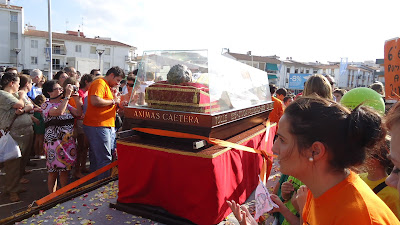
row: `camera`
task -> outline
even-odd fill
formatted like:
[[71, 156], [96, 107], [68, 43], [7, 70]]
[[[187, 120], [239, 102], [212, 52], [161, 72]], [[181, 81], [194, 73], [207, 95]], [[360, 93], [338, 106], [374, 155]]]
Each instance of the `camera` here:
[[76, 85], [72, 85], [73, 89], [73, 92], [76, 93], [77, 93], [79, 89]]

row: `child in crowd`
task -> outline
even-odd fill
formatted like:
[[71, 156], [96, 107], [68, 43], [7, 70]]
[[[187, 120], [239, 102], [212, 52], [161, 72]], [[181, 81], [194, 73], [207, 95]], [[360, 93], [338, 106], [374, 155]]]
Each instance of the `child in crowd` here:
[[[76, 147], [77, 159], [75, 164], [73, 176], [78, 179], [83, 177], [84, 175], [82, 173], [82, 169], [84, 169], [86, 164], [82, 160], [87, 158], [83, 155], [88, 153], [84, 149], [84, 141], [82, 137], [84, 136], [83, 128], [79, 126], [77, 126], [78, 122], [78, 120], [82, 120], [83, 118], [81, 114], [79, 117], [74, 116], [74, 137], [76, 141]], [[78, 95], [80, 99], [79, 92], [80, 84], [76, 79], [72, 77], [68, 77], [63, 83], [63, 88], [66, 89], [67, 85], [71, 85], [77, 88], [74, 90], [73, 95]], [[68, 103], [73, 107], [76, 108], [78, 107], [75, 99], [71, 98]]]
[[342, 89], [337, 89], [333, 91], [333, 96], [335, 97], [335, 101], [338, 102], [340, 102], [341, 99], [346, 92], [346, 90]]
[[293, 102], [293, 96], [287, 95], [289, 96], [284, 97], [283, 102], [283, 103], [285, 107], [285, 108], [289, 106], [289, 104]]
[[[296, 194], [297, 190], [304, 184], [301, 181], [293, 177], [288, 175], [282, 174], [280, 179], [274, 189], [273, 194], [277, 195], [285, 205], [290, 211], [292, 213], [298, 217], [300, 217], [299, 213], [299, 208], [296, 201], [291, 201], [296, 199]], [[286, 225], [290, 225], [290, 224], [280, 212], [275, 212], [274, 215], [276, 219], [279, 223], [277, 224]]]
[[[44, 145], [43, 147], [45, 129], [44, 120], [41, 112], [37, 111], [35, 111], [33, 115], [39, 122], [40, 123], [34, 123], [33, 128], [34, 128], [35, 138], [34, 146], [35, 158], [45, 159], [44, 152]], [[37, 106], [41, 106], [42, 104], [46, 102], [46, 97], [43, 95], [39, 95], [35, 98], [34, 102]]]
[[363, 173], [359, 175], [362, 180], [383, 200], [396, 216], [400, 219], [400, 207], [399, 194], [396, 188], [390, 187], [386, 185], [385, 181], [388, 175], [393, 168], [393, 164], [387, 156], [389, 154], [390, 144], [390, 137], [386, 136], [386, 141], [374, 148], [372, 153], [368, 155], [366, 161], [364, 165], [366, 173]]

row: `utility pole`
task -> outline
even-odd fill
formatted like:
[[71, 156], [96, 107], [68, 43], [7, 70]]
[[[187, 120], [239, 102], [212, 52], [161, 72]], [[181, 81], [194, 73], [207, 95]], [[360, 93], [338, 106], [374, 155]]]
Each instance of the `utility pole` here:
[[49, 42], [49, 52], [50, 56], [49, 67], [48, 80], [52, 80], [53, 79], [52, 68], [52, 37], [51, 20], [51, 0], [48, 0], [48, 24]]

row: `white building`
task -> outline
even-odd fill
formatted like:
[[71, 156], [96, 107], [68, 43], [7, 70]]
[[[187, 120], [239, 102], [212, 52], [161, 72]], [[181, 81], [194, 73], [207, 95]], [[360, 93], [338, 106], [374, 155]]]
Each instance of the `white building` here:
[[306, 63], [298, 62], [291, 59], [286, 59], [288, 60], [282, 61], [282, 66], [280, 70], [278, 75], [279, 79], [278, 86], [281, 87], [288, 88], [289, 86], [289, 75], [292, 74], [317, 74], [319, 70], [319, 67], [315, 65], [311, 65]]
[[[135, 69], [136, 62], [133, 61], [135, 54], [136, 47], [131, 46], [117, 41], [113, 41], [109, 38], [102, 38], [98, 37], [92, 38], [88, 38], [84, 36], [83, 32], [67, 31], [67, 33], [52, 33], [52, 68], [54, 73], [63, 68], [69, 66], [73, 66], [83, 74], [88, 73], [93, 69], [100, 69], [103, 74], [110, 68], [114, 66], [118, 66], [122, 68], [127, 72]], [[26, 69], [41, 69], [46, 75], [49, 68], [49, 62], [46, 58], [46, 47], [48, 47], [48, 32], [36, 30], [33, 26], [26, 26], [24, 29], [24, 21], [23, 8], [18, 6], [11, 6], [7, 0], [0, 0], [0, 66], [13, 67], [17, 67], [19, 71]], [[99, 50], [103, 52], [99, 58]]]
[[0, 62], [0, 66], [6, 66], [15, 67], [17, 63], [17, 54], [18, 56], [18, 65], [20, 62], [20, 55], [18, 54], [21, 50], [22, 41], [23, 25], [23, 9], [22, 7], [7, 5], [8, 1], [6, 0], [0, 1], [6, 4], [0, 4]]
[[[114, 66], [118, 66], [127, 71], [133, 70], [131, 60], [132, 57], [135, 53], [136, 48], [120, 42], [107, 39], [93, 38], [86, 38], [82, 32], [67, 31], [67, 33], [52, 33], [52, 58], [53, 70], [56, 71], [68, 66], [72, 66], [83, 74], [88, 73], [93, 69], [98, 69], [100, 64], [101, 72], [104, 74], [108, 69]], [[48, 72], [49, 64], [46, 60], [46, 47], [48, 44], [48, 32], [35, 30], [26, 30], [24, 33], [23, 49], [22, 54], [23, 65], [25, 69], [33, 69], [37, 68]], [[97, 50], [102, 50], [101, 61]]]

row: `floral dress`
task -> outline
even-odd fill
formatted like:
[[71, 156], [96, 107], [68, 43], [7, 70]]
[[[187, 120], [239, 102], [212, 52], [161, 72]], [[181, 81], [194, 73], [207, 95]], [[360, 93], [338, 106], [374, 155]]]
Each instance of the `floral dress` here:
[[63, 115], [57, 116], [50, 116], [49, 113], [50, 109], [57, 107], [61, 104], [61, 100], [59, 103], [52, 103], [48, 101], [41, 106], [42, 107], [45, 125], [44, 146], [47, 160], [46, 165], [49, 172], [55, 172], [71, 170], [76, 160], [76, 145], [75, 140], [73, 136], [74, 118], [70, 112], [72, 106], [68, 105], [66, 110]]

